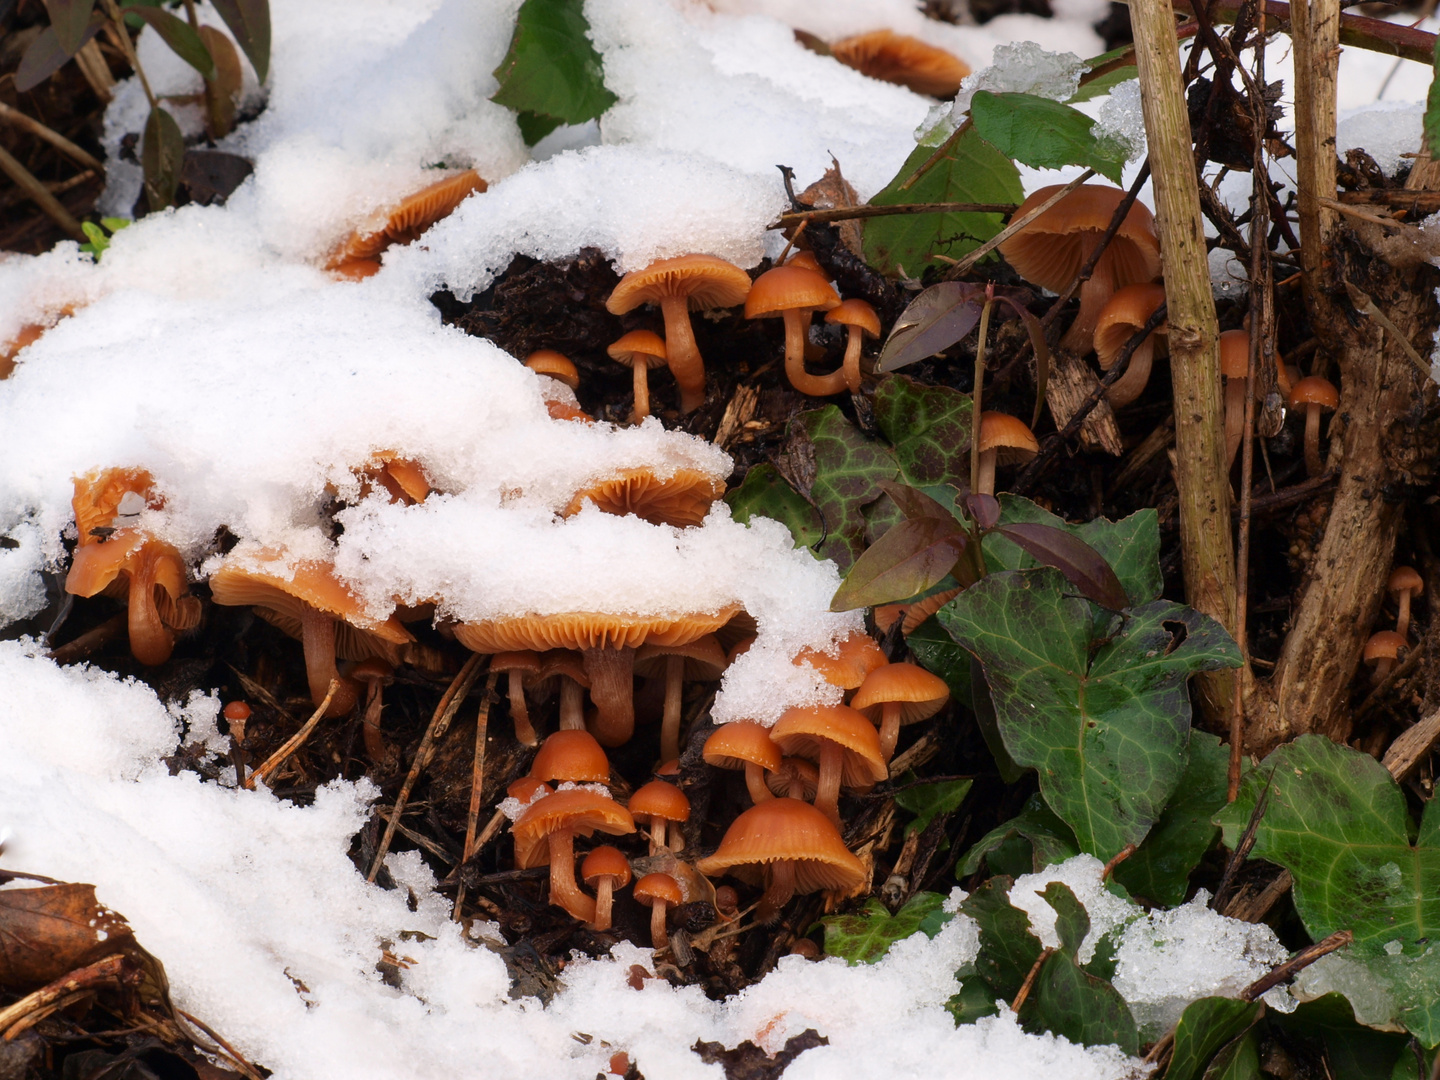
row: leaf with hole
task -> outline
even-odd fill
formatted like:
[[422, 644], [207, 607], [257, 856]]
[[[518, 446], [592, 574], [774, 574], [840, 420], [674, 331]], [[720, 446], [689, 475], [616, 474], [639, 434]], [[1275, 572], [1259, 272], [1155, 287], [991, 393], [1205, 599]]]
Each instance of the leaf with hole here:
[[849, 964], [874, 963], [883, 958], [893, 943], [916, 933], [928, 931], [932, 937], [942, 923], [929, 918], [941, 910], [946, 896], [937, 893], [919, 892], [892, 915], [878, 899], [869, 898], [858, 913], [823, 917], [819, 922], [824, 926], [826, 955], [843, 957]]
[[[569, 124], [576, 124], [597, 118], [619, 99], [604, 85], [602, 61], [591, 40], [581, 0], [525, 0], [519, 10], [509, 50], [493, 74], [501, 85], [490, 99], [519, 113], [527, 113]], [[541, 126], [531, 120], [527, 137], [541, 134]]]
[[214, 78], [215, 66], [209, 52], [198, 33], [183, 20], [158, 7], [133, 5], [120, 9], [127, 15], [132, 15], [141, 19], [160, 36], [173, 52], [207, 79]]
[[[1042, 793], [1053, 811], [1073, 829], [1081, 849], [1106, 861], [1128, 845], [1141, 843], [1184, 774], [1191, 710], [1186, 680], [1198, 672], [1239, 665], [1238, 650], [1218, 622], [1182, 605], [1160, 601], [1136, 607], [1113, 619], [1097, 620], [1097, 610], [1055, 569], [994, 572], [966, 590], [938, 613], [948, 633], [980, 659], [996, 710], [996, 722], [1005, 748], [1018, 765], [1037, 768]], [[1097, 636], [1096, 625], [1109, 622], [1109, 632]]]
[[141, 159], [144, 189], [150, 211], [155, 212], [173, 205], [185, 152], [184, 138], [177, 123], [167, 110], [157, 106], [151, 109], [143, 133]]
[[212, 0], [212, 4], [255, 70], [258, 81], [263, 84], [267, 79], [271, 45], [271, 20], [268, 0]]
[[1115, 148], [1097, 139], [1093, 133], [1094, 121], [1074, 107], [1031, 94], [977, 91], [972, 98], [970, 113], [976, 132], [1013, 160], [1037, 168], [1059, 168], [1070, 165], [1086, 166], [1119, 185], [1125, 160]]

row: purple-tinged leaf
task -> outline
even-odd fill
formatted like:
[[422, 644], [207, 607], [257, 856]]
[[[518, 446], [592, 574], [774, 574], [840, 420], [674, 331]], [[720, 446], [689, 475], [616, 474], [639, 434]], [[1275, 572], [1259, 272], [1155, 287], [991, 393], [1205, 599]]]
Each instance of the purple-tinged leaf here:
[[[45, 27], [25, 50], [15, 75], [15, 89], [19, 92], [26, 92], [43, 82], [68, 61], [73, 53], [67, 53], [61, 45], [53, 27]], [[80, 47], [94, 37], [104, 23], [103, 17], [96, 14], [86, 29]]]
[[1040, 321], [1012, 295], [1003, 295], [997, 290], [996, 299], [1004, 301], [1023, 322], [1031, 342], [1036, 364], [1036, 400], [1030, 428], [1035, 428], [1038, 424], [1047, 393], [1050, 360], [1048, 344]]
[[141, 159], [143, 174], [143, 184], [149, 210], [155, 212], [173, 205], [185, 151], [184, 137], [175, 119], [164, 109], [158, 106], [151, 110], [143, 132]]
[[197, 32], [184, 21], [158, 7], [134, 5], [121, 8], [124, 14], [140, 18], [161, 37], [173, 52], [207, 79], [213, 78], [215, 73], [214, 63], [208, 50]]
[[1001, 526], [996, 530], [1043, 564], [1059, 570], [1084, 596], [1105, 608], [1119, 611], [1129, 604], [1124, 588], [1110, 565], [1093, 547], [1072, 535], [1052, 526], [1034, 523], [1015, 523]]
[[966, 337], [977, 325], [985, 299], [985, 286], [964, 282], [943, 282], [924, 290], [909, 304], [894, 325], [887, 339], [876, 367], [877, 373], [886, 373], [935, 355]]
[[831, 611], [843, 611], [907, 599], [939, 583], [950, 571], [965, 550], [966, 536], [955, 519], [924, 518], [903, 521], [889, 530], [858, 558], [831, 602]]
[[878, 485], [888, 495], [906, 518], [914, 520], [927, 519], [937, 519], [954, 523], [954, 513], [938, 501], [919, 489], [896, 482], [886, 481]]
[[969, 494], [965, 499], [964, 505], [971, 516], [982, 529], [991, 529], [999, 522], [1001, 510], [999, 502], [994, 495], [982, 494]]
[[55, 31], [56, 41], [67, 57], [73, 56], [86, 42], [94, 0], [43, 0], [50, 19], [51, 28]]
[[263, 84], [267, 79], [271, 42], [271, 24], [268, 0], [213, 0], [213, 5], [240, 47], [250, 61], [259, 82]]

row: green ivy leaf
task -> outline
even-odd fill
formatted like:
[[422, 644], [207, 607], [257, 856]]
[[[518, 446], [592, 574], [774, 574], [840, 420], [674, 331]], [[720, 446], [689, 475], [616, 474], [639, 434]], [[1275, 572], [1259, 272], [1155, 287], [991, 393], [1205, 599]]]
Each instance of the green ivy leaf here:
[[907, 637], [906, 642], [915, 659], [925, 668], [945, 681], [954, 699], [969, 707], [971, 703], [970, 656], [952, 640], [933, 616], [923, 623]]
[[1125, 161], [1123, 155], [1116, 157], [1116, 149], [1097, 140], [1093, 133], [1094, 120], [1068, 105], [1031, 94], [978, 91], [972, 98], [970, 113], [976, 131], [1003, 154], [1018, 162], [1037, 168], [1059, 168], [1069, 165], [1082, 165], [1092, 169], [1120, 185]]
[[174, 53], [207, 79], [214, 78], [215, 67], [212, 57], [198, 33], [183, 20], [158, 7], [134, 5], [120, 9], [128, 16], [135, 16], [150, 26]]
[[[1018, 205], [1025, 198], [1015, 163], [971, 129], [959, 138], [948, 154], [909, 189], [901, 192], [898, 186], [934, 154], [934, 147], [917, 146], [890, 184], [870, 200], [872, 206], [908, 203], [963, 202]], [[932, 255], [939, 254], [958, 259], [994, 236], [1004, 227], [1004, 215], [968, 213], [902, 214], [868, 219], [864, 228], [865, 261], [885, 274], [918, 277], [929, 267]]]
[[997, 1015], [999, 1011], [996, 997], [986, 982], [977, 976], [972, 975], [962, 979], [960, 992], [950, 998], [946, 1003], [946, 1007], [957, 1025], [974, 1023], [981, 1018]]
[[761, 463], [750, 468], [740, 486], [725, 494], [725, 498], [736, 521], [747, 523], [755, 516], [770, 518], [786, 525], [799, 547], [812, 548], [822, 540], [823, 532], [818, 513], [806, 500], [789, 485], [772, 465]]
[[1198, 1080], [1218, 1051], [1248, 1029], [1256, 1020], [1262, 1007], [1259, 1003], [1251, 1003], [1229, 998], [1205, 997], [1195, 1001], [1186, 1007], [1175, 1027], [1172, 1056], [1163, 1080]]
[[1090, 929], [1090, 920], [1084, 907], [1068, 886], [1061, 882], [1050, 882], [1040, 895], [1056, 912], [1056, 934], [1060, 941], [1060, 948], [1077, 955]]
[[790, 435], [808, 443], [814, 466], [814, 477], [809, 494], [828, 532], [819, 550], [822, 556], [834, 560], [842, 573], [846, 573], [864, 550], [867, 523], [863, 509], [884, 496], [883, 484], [895, 480], [898, 469], [890, 448], [860, 432], [835, 405], [800, 413], [791, 423]]
[[905, 376], [895, 375], [881, 380], [875, 396], [875, 416], [879, 428], [894, 448], [901, 475], [906, 484], [922, 487], [946, 484], [962, 484], [968, 487], [972, 405], [970, 396], [943, 386], [927, 386]]
[[924, 830], [937, 815], [951, 813], [958, 809], [970, 791], [973, 781], [968, 780], [942, 781], [920, 784], [897, 791], [894, 797], [896, 805], [917, 816], [906, 828], [906, 833]]
[[1115, 1045], [1129, 1055], [1139, 1054], [1139, 1036], [1133, 1016], [1123, 998], [1108, 982], [1090, 974], [1080, 967], [1070, 949], [1061, 949], [1050, 956], [1044, 963], [1021, 1013], [1022, 1025], [1029, 1031], [1048, 1031], [1084, 1046]]
[[1043, 950], [1040, 940], [1030, 931], [1029, 915], [1010, 904], [1007, 894], [1015, 879], [998, 874], [980, 886], [961, 904], [960, 911], [977, 921], [979, 948], [975, 962], [976, 974], [985, 982], [994, 998], [1012, 1001]]
[[1323, 1041], [1327, 1063], [1333, 1080], [1367, 1080], [1374, 1077], [1393, 1077], [1398, 1073], [1418, 1079], [1418, 1060], [1409, 1045], [1410, 1039], [1402, 1034], [1378, 1031], [1357, 1022], [1350, 1002], [1341, 994], [1332, 992], [1302, 1004], [1291, 1014], [1278, 1020], [1286, 1032]]
[[1204, 1080], [1262, 1080], [1259, 1059], [1257, 1037], [1253, 1028], [1222, 1048], [1204, 1073]]
[[1139, 844], [1163, 809], [1183, 773], [1190, 726], [1190, 703], [1185, 680], [1195, 673], [1239, 664], [1238, 650], [1217, 622], [1185, 606], [1160, 600], [1125, 612], [1108, 637], [1096, 637], [1094, 610], [1056, 570], [1042, 569], [993, 573], [965, 591], [938, 613], [943, 626], [983, 664], [1004, 746], [1017, 764], [1036, 768], [1046, 802], [1074, 830], [1080, 848], [1106, 861], [1129, 844]]
[[967, 877], [978, 870], [984, 858], [993, 873], [1012, 873], [1010, 869], [1000, 869], [989, 857], [1004, 845], [1018, 839], [1028, 846], [1027, 864], [1017, 872], [1024, 873], [1037, 872], [1079, 854], [1072, 830], [1050, 810], [1039, 794], [1030, 797], [1018, 816], [991, 830], [971, 847], [956, 867], [956, 878]]
[[[510, 48], [494, 74], [501, 86], [490, 99], [522, 114], [527, 113], [568, 124], [576, 124], [597, 118], [619, 99], [604, 86], [602, 60], [590, 40], [582, 0], [525, 0], [519, 11]], [[532, 119], [527, 136], [545, 133]]]
[[927, 932], [932, 938], [942, 924], [929, 918], [941, 910], [945, 897], [939, 893], [919, 892], [892, 915], [878, 899], [869, 898], [859, 913], [828, 916], [819, 920], [824, 928], [826, 954], [843, 957], [849, 964], [874, 963], [882, 959], [894, 942], [920, 932]]
[[143, 133], [141, 157], [144, 189], [150, 211], [155, 212], [173, 205], [185, 151], [184, 137], [177, 123], [168, 111], [156, 105], [150, 112]]

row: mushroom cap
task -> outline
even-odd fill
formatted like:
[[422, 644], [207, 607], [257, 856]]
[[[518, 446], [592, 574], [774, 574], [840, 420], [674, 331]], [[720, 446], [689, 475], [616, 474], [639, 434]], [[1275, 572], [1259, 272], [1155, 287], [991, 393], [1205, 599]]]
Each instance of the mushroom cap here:
[[556, 781], [608, 783], [610, 776], [610, 767], [607, 756], [598, 742], [587, 730], [561, 730], [553, 733], [544, 740], [531, 765], [530, 777], [544, 781]]
[[823, 813], [804, 801], [781, 797], [760, 803], [740, 814], [730, 826], [715, 853], [695, 863], [700, 872], [712, 877], [750, 867], [761, 869], [768, 864], [786, 860], [794, 864], [796, 894], [823, 890], [850, 890], [865, 880], [865, 869], [860, 860], [847, 849], [837, 829]]
[[618, 474], [595, 482], [577, 492], [561, 514], [567, 517], [579, 512], [586, 500], [593, 501], [602, 511], [620, 516], [632, 514], [653, 524], [683, 528], [701, 524], [713, 504], [725, 493], [725, 477], [697, 469], [680, 467], [664, 477], [646, 466], [623, 470]]
[[766, 784], [773, 794], [780, 796], [787, 796], [791, 782], [797, 779], [802, 784], [805, 799], [813, 800], [817, 794], [819, 782], [819, 772], [814, 764], [800, 757], [784, 757], [777, 768], [766, 773]]
[[520, 777], [508, 785], [506, 791], [507, 797], [515, 799], [522, 803], [528, 804], [535, 797], [536, 793], [543, 789], [547, 796], [554, 793], [553, 789], [545, 782], [534, 777]]
[[372, 456], [371, 463], [359, 472], [362, 483], [362, 497], [366, 494], [365, 485], [374, 484], [383, 487], [390, 495], [393, 502], [411, 505], [424, 501], [432, 490], [428, 475], [420, 464], [412, 459], [403, 457], [393, 451], [381, 451]]
[[784, 265], [800, 267], [824, 274], [818, 260], [812, 251], [801, 249], [796, 252]]
[[1241, 329], [1222, 332], [1219, 336], [1219, 362], [1222, 375], [1227, 378], [1246, 378], [1249, 372], [1250, 338], [1248, 331]]
[[667, 646], [647, 643], [638, 649], [635, 658], [635, 671], [640, 675], [649, 677], [664, 676], [667, 672], [669, 656], [679, 656], [685, 659], [683, 677], [686, 681], [714, 681], [720, 678], [728, 664], [726, 656], [714, 635], [707, 635], [684, 644]]
[[679, 884], [671, 875], [657, 872], [648, 874], [636, 881], [631, 894], [637, 902], [649, 906], [661, 901], [667, 905], [678, 905], [685, 901]]
[[791, 662], [797, 665], [808, 664], [833, 685], [849, 690], [857, 688], [871, 671], [890, 662], [883, 651], [867, 634], [857, 632], [848, 636], [839, 643], [837, 656], [809, 647], [803, 648]]
[[983, 411], [981, 417], [978, 445], [981, 453], [993, 449], [997, 451], [997, 464], [1014, 464], [1034, 457], [1039, 451], [1039, 445], [1029, 427], [1017, 418], [1000, 412]]
[[851, 298], [843, 301], [837, 306], [827, 312], [825, 316], [825, 322], [857, 327], [871, 337], [879, 336], [881, 329], [879, 318], [872, 305], [865, 301], [857, 298]]
[[1335, 409], [1338, 405], [1339, 398], [1337, 389], [1327, 380], [1314, 375], [1301, 379], [1293, 385], [1290, 397], [1290, 405], [1294, 407], [1317, 405], [1323, 409]]
[[928, 44], [916, 38], [882, 29], [845, 38], [830, 45], [830, 50], [837, 60], [869, 77], [905, 86], [915, 92], [941, 98], [953, 97], [959, 91], [961, 81], [972, 72], [966, 63], [947, 51]]
[[612, 360], [632, 367], [638, 364], [643, 364], [648, 368], [653, 369], [666, 366], [667, 358], [665, 342], [659, 335], [647, 330], [635, 330], [624, 335], [607, 348], [607, 354]]
[[790, 263], [767, 271], [756, 279], [745, 301], [745, 317], [749, 318], [780, 316], [785, 310], [800, 309], [816, 309], [828, 311], [839, 306], [840, 300], [834, 289], [821, 273]]
[[782, 752], [770, 736], [768, 729], [756, 723], [742, 721], [724, 724], [707, 738], [702, 751], [703, 761], [713, 766], [726, 769], [742, 769], [747, 764], [755, 764], [768, 771], [778, 769], [782, 760]]
[[487, 183], [472, 168], [446, 177], [424, 187], [401, 200], [378, 230], [356, 229], [326, 266], [333, 271], [349, 260], [373, 259], [393, 244], [407, 244], [418, 238], [431, 226], [451, 213], [470, 193], [486, 191]]
[[517, 867], [525, 869], [546, 865], [549, 860], [547, 840], [551, 833], [569, 828], [576, 836], [588, 836], [597, 830], [614, 836], [635, 832], [635, 823], [629, 811], [607, 795], [578, 788], [557, 792], [532, 804], [513, 826]]
[[590, 685], [590, 678], [584, 669], [583, 658], [577, 653], [564, 649], [552, 649], [542, 654], [541, 679], [548, 679], [558, 676], [565, 676], [588, 689]]
[[582, 862], [580, 869], [581, 878], [588, 885], [594, 886], [602, 876], [614, 878], [613, 887], [617, 889], [622, 888], [630, 882], [632, 874], [630, 865], [624, 854], [612, 845], [601, 845], [591, 850]]
[[573, 391], [578, 390], [580, 380], [578, 370], [573, 362], [557, 351], [549, 349], [540, 349], [529, 354], [524, 363], [526, 367], [540, 375], [546, 375], [566, 385]]
[[786, 710], [770, 729], [770, 736], [785, 754], [796, 754], [818, 761], [825, 741], [840, 746], [844, 752], [841, 783], [848, 787], [864, 787], [888, 778], [888, 768], [881, 750], [877, 729], [864, 714], [845, 705], [794, 707]]
[[[1026, 280], [1057, 293], [1068, 286], [1099, 241], [1126, 192], [1116, 187], [1084, 184], [1073, 190], [1070, 194], [1000, 245], [1000, 250], [1012, 267]], [[1161, 272], [1160, 248], [1151, 211], [1136, 200], [1097, 265], [1097, 277], [1104, 269], [1118, 287], [1154, 280]], [[1058, 192], [1063, 185], [1052, 185], [1036, 190], [1016, 210], [1011, 220], [1018, 220]]]
[[1395, 631], [1388, 630], [1378, 632], [1371, 636], [1364, 647], [1364, 659], [1367, 664], [1374, 664], [1383, 659], [1393, 660], [1397, 657], [1400, 650], [1408, 648], [1409, 644], [1405, 637]]
[[[1101, 309], [1094, 334], [1094, 348], [1101, 368], [1108, 371], [1112, 367], [1127, 341], [1140, 330], [1165, 300], [1164, 287], [1155, 283], [1140, 283], [1126, 286], [1116, 291]], [[1147, 343], [1157, 334], [1165, 333], [1165, 323], [1145, 339]]]
[[509, 650], [494, 654], [491, 658], [489, 666], [491, 671], [502, 672], [518, 671], [528, 674], [539, 674], [542, 670], [542, 662], [538, 652], [531, 650]]
[[907, 663], [892, 663], [873, 671], [856, 692], [850, 703], [850, 707], [862, 713], [878, 726], [886, 702], [901, 703], [901, 724], [910, 724], [926, 719], [940, 710], [949, 698], [949, 689], [944, 681], [930, 672], [916, 665]]
[[393, 684], [394, 666], [379, 657], [371, 657], [360, 661], [346, 673], [349, 677], [369, 684], [377, 684], [381, 686]]
[[157, 560], [153, 570], [156, 584], [161, 585], [172, 599], [188, 591], [183, 560], [175, 548], [137, 528], [126, 528], [115, 533], [104, 543], [94, 542], [76, 547], [65, 583], [65, 592], [82, 597], [91, 597], [111, 587], [122, 573], [130, 573], [144, 559]]
[[1422, 595], [1424, 588], [1424, 581], [1414, 568], [1407, 566], [1399, 566], [1394, 569], [1387, 582], [1387, 591], [1395, 594], [1407, 592], [1414, 596]]
[[730, 307], [743, 302], [751, 287], [749, 275], [732, 263], [711, 255], [693, 254], [658, 261], [643, 269], [625, 275], [607, 300], [606, 307], [613, 314], [624, 314], [645, 303], [659, 303], [662, 299], [684, 296], [691, 311], [720, 307]]
[[669, 821], [682, 822], [688, 820], [690, 813], [690, 801], [679, 788], [663, 780], [652, 780], [635, 791], [629, 799], [628, 807], [632, 815], [648, 815]]
[[534, 614], [454, 625], [455, 639], [474, 652], [491, 653], [514, 649], [575, 649], [636, 647], [649, 641], [661, 644], [674, 644], [692, 641], [723, 626], [738, 609], [738, 605], [729, 605], [718, 612], [671, 615], [636, 615], [616, 613], [570, 612], [545, 615]]
[[110, 468], [91, 472], [75, 478], [72, 503], [80, 546], [98, 543], [108, 535], [107, 531], [123, 525], [117, 518], [129, 517], [144, 509], [163, 509], [163, 500], [153, 494], [153, 478], [149, 471], [141, 468]]
[[378, 273], [382, 265], [377, 257], [340, 257], [329, 264], [326, 269], [335, 278], [351, 281], [361, 281]]

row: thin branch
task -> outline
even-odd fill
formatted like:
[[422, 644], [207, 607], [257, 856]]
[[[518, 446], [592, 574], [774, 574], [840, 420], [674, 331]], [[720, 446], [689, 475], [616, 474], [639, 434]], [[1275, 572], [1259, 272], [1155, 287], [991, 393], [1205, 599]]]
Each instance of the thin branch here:
[[23, 164], [2, 148], [0, 148], [0, 167], [25, 194], [49, 217], [62, 229], [73, 237], [83, 240], [85, 235], [79, 223], [59, 201]]
[[104, 164], [67, 138], [39, 121], [0, 101], [0, 120], [5, 120], [28, 131], [37, 137], [49, 143], [83, 167], [103, 172]]
[[244, 781], [244, 788], [252, 790], [257, 780], [265, 780], [298, 750], [309, 737], [324, 716], [340, 686], [339, 679], [331, 679], [325, 697], [302, 728], [276, 751]]
[[1017, 208], [1017, 203], [998, 204], [958, 202], [940, 202], [936, 203], [910, 203], [887, 205], [869, 205], [787, 213], [780, 216], [778, 220], [767, 227], [770, 231], [784, 229], [810, 222], [821, 224], [854, 219], [864, 219], [901, 214], [950, 213], [987, 213], [1010, 214]]
[[1032, 966], [1010, 1007], [1013, 1014], [1017, 1014], [1025, 1002], [1033, 987], [1035, 981], [1046, 960], [1057, 950], [1053, 947], [1046, 947]]
[[1348, 930], [1342, 930], [1331, 934], [1320, 942], [1302, 949], [1293, 957], [1272, 969], [1269, 973], [1248, 986], [1239, 995], [1243, 1001], [1254, 1002], [1270, 989], [1295, 975], [1322, 957], [1352, 943], [1354, 934]]
[[[463, 867], [477, 850], [476, 834], [483, 789], [489, 714], [499, 674], [498, 670], [492, 668], [488, 675], [478, 713], [472, 767], [472, 786], [468, 808], [466, 833], [459, 865]], [[456, 921], [460, 920], [466, 889], [462, 880], [458, 888], [452, 916]]]
[[1079, 186], [1095, 175], [1094, 169], [1087, 169], [1084, 173], [1063, 187], [1043, 203], [1022, 217], [1013, 221], [1002, 231], [955, 263], [944, 275], [946, 280], [953, 280], [963, 275], [990, 252], [1055, 205]]

